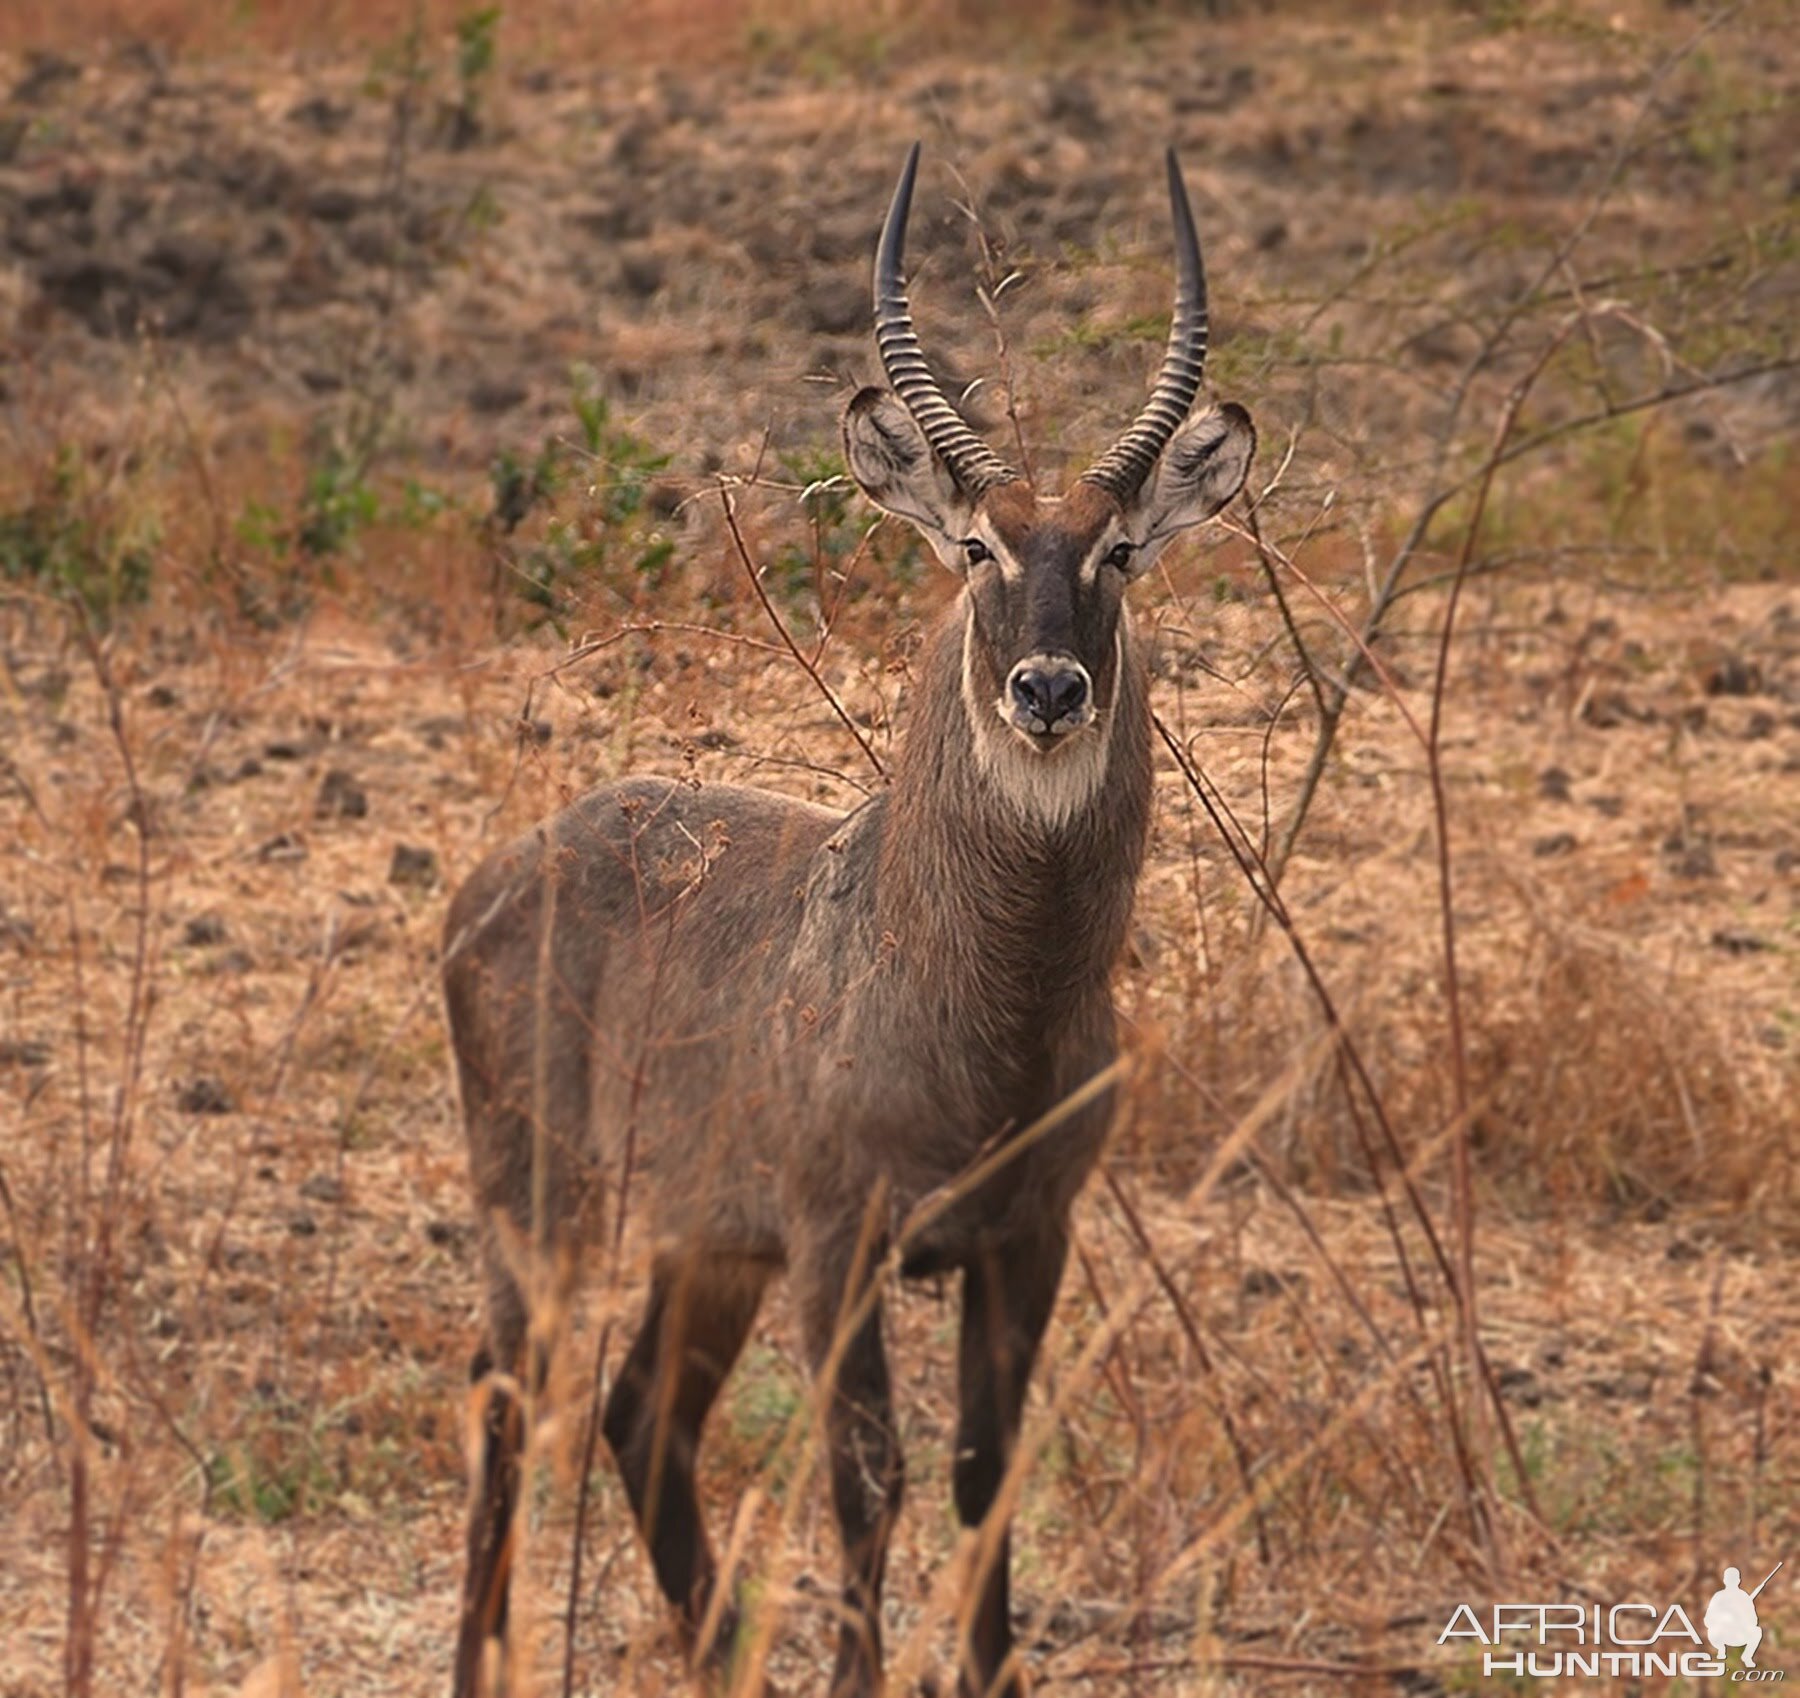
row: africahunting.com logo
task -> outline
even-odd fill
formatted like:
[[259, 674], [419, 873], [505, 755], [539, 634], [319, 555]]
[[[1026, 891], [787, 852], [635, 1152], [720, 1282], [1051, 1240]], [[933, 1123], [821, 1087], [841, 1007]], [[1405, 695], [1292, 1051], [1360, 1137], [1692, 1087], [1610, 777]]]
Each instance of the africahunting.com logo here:
[[1779, 1561], [1752, 1591], [1743, 1590], [1739, 1568], [1725, 1568], [1722, 1585], [1706, 1603], [1699, 1631], [1682, 1605], [1634, 1602], [1609, 1605], [1570, 1603], [1496, 1603], [1485, 1622], [1469, 1604], [1458, 1604], [1438, 1639], [1439, 1646], [1478, 1643], [1483, 1646], [1483, 1675], [1535, 1678], [1683, 1676], [1689, 1678], [1727, 1676], [1732, 1682], [1781, 1682], [1786, 1671], [1758, 1666], [1757, 1656], [1765, 1640], [1755, 1601], [1784, 1565]]

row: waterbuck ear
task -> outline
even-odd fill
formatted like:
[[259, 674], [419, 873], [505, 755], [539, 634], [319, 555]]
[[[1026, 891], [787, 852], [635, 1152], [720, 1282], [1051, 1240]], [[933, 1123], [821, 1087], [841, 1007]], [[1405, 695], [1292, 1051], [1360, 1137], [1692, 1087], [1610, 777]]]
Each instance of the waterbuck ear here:
[[1248, 411], [1233, 402], [1201, 412], [1172, 439], [1143, 489], [1135, 496], [1126, 513], [1127, 526], [1139, 545], [1132, 561], [1134, 572], [1146, 570], [1169, 537], [1211, 518], [1235, 496], [1245, 481], [1257, 439]]
[[865, 495], [880, 508], [914, 523], [947, 566], [962, 570], [962, 541], [968, 534], [974, 507], [931, 449], [909, 410], [893, 393], [879, 387], [865, 387], [852, 398], [843, 419], [843, 441], [849, 471]]

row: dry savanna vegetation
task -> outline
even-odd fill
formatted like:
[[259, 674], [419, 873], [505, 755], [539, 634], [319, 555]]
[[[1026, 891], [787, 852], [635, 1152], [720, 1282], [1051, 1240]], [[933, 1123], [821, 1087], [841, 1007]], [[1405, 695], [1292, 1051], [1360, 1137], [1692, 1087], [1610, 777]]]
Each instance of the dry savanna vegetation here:
[[[1213, 282], [1212, 388], [1255, 411], [1262, 444], [1245, 496], [1134, 591], [1162, 733], [1153, 852], [1119, 984], [1129, 1078], [1030, 1404], [1017, 1490], [1015, 1609], [1041, 1691], [1112, 1694], [1698, 1690], [1683, 1679], [1484, 1680], [1478, 1644], [1437, 1640], [1457, 1603], [1679, 1601], [1696, 1621], [1725, 1564], [1762, 1576], [1763, 1664], [1800, 1679], [1800, 972], [1800, 588], [1795, 579], [1800, 31], [1783, 5], [1064, 6], [368, 5], [23, 0], [0, 27], [0, 1696], [423, 1694], [447, 1689], [465, 1496], [464, 1431], [479, 1285], [436, 969], [445, 892], [489, 849], [595, 781], [630, 771], [752, 783], [846, 807], [882, 784], [921, 631], [955, 586], [846, 485], [836, 413], [873, 368], [865, 280], [876, 226], [906, 142], [927, 141], [911, 254], [927, 343], [975, 422], [1054, 485], [1138, 407], [1168, 328], [1170, 276], [1160, 149], [1181, 147]], [[514, 1618], [527, 1691], [657, 1696], [683, 1689], [675, 1643], [589, 1423], [640, 1290], [644, 1247], [629, 1234], [596, 1258], [532, 1459]], [[783, 1692], [822, 1690], [838, 1559], [818, 1471], [817, 1410], [775, 1301], [712, 1420], [703, 1482], [756, 1654]], [[895, 1691], [946, 1690], [971, 1554], [949, 1511], [955, 1293], [896, 1291], [891, 1330], [911, 1483], [888, 1586]]]

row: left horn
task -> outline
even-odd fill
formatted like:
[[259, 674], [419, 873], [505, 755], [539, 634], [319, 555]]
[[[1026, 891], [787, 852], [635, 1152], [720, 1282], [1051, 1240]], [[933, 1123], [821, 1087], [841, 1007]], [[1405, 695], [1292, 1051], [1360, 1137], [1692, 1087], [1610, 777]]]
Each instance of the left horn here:
[[913, 143], [890, 204], [879, 245], [874, 280], [875, 334], [881, 361], [891, 387], [913, 417], [928, 442], [966, 494], [974, 497], [993, 485], [1016, 480], [1019, 474], [997, 457], [951, 406], [929, 369], [913, 325], [902, 268], [905, 238], [921, 145]]
[[1201, 386], [1208, 335], [1208, 317], [1205, 279], [1195, 221], [1174, 147], [1166, 155], [1177, 264], [1177, 286], [1169, 343], [1150, 399], [1130, 428], [1080, 479], [1104, 488], [1124, 504], [1138, 491], [1189, 412]]

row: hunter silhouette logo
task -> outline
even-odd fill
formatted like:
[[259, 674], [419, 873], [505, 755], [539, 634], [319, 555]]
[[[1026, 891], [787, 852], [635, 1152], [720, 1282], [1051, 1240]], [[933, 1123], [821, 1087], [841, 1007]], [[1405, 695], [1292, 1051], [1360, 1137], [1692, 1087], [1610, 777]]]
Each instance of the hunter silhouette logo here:
[[1704, 1623], [1706, 1638], [1723, 1661], [1729, 1648], [1742, 1647], [1742, 1668], [1753, 1670], [1757, 1667], [1754, 1654], [1764, 1635], [1758, 1620], [1755, 1600], [1784, 1564], [1779, 1562], [1755, 1589], [1747, 1594], [1740, 1587], [1740, 1572], [1735, 1566], [1723, 1570], [1724, 1587], [1714, 1594], [1706, 1608]]
[[[1689, 1679], [1727, 1677], [1732, 1683], [1781, 1683], [1786, 1671], [1759, 1667], [1756, 1657], [1765, 1640], [1755, 1601], [1785, 1565], [1779, 1560], [1753, 1591], [1744, 1591], [1736, 1566], [1723, 1570], [1723, 1585], [1707, 1602], [1700, 1629], [1680, 1603], [1661, 1605], [1638, 1601], [1606, 1605], [1573, 1603], [1495, 1603], [1484, 1620], [1468, 1603], [1457, 1605], [1436, 1643], [1473, 1640], [1482, 1647], [1482, 1676], [1509, 1675], [1529, 1679], [1682, 1677]], [[1740, 1650], [1739, 1665], [1731, 1667], [1729, 1652]]]

